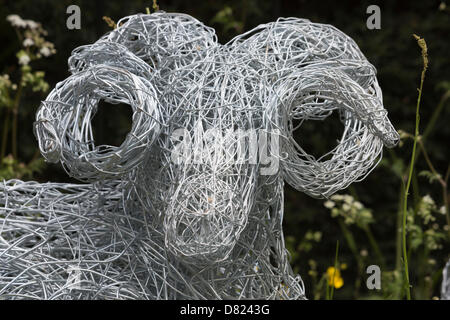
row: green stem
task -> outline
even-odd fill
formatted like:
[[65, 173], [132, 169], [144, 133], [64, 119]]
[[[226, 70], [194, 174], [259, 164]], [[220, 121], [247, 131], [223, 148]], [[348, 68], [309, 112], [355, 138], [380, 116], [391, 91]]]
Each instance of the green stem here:
[[448, 183], [450, 175], [450, 165], [449, 165], [444, 179], [444, 183], [442, 191], [443, 191], [443, 200], [446, 213], [446, 216], [448, 228], [449, 229], [448, 232], [449, 238], [450, 240], [450, 214], [449, 210], [448, 191]]
[[23, 86], [22, 85], [22, 79], [21, 79], [16, 96], [15, 97], [13, 108], [13, 121], [11, 142], [12, 146], [12, 154], [15, 160], [16, 159], [17, 159], [18, 152], [17, 151], [17, 134], [19, 106], [20, 100], [21, 95]]
[[419, 91], [417, 100], [416, 111], [416, 117], [413, 148], [410, 165], [408, 178], [405, 190], [403, 208], [402, 231], [403, 252], [404, 266], [405, 286], [407, 298], [409, 300], [411, 300], [411, 293], [409, 280], [408, 261], [406, 243], [406, 226], [407, 210], [409, 190], [413, 174], [416, 157], [416, 151], [417, 143], [419, 136], [420, 112], [420, 104], [422, 93], [424, 80], [428, 62], [427, 55], [427, 50], [426, 45], [424, 40], [415, 35], [416, 41], [417, 39], [419, 45], [422, 49], [422, 55], [424, 66], [421, 74], [421, 78]]
[[4, 121], [2, 136], [2, 140], [0, 154], [0, 161], [3, 159], [6, 154], [6, 150], [8, 134], [9, 129], [10, 113], [10, 112], [8, 108]]
[[396, 270], [401, 270], [401, 266], [402, 246], [402, 224], [403, 208], [404, 186], [403, 179], [401, 182], [401, 186], [399, 192], [399, 200], [397, 214], [397, 220], [395, 232], [396, 236]]
[[422, 139], [419, 139], [419, 143], [420, 149], [423, 153], [427, 164], [431, 172], [437, 177], [439, 177], [438, 180], [442, 187], [443, 197], [444, 209], [445, 207], [447, 224], [449, 226], [448, 235], [450, 240], [450, 217], [448, 200], [447, 193], [447, 186], [450, 173], [450, 165], [448, 166], [445, 178], [441, 178], [440, 176], [434, 167], [430, 159], [426, 150], [423, 142]]
[[369, 226], [368, 224], [367, 226], [363, 228], [368, 238], [369, 242], [373, 249], [378, 259], [382, 269], [385, 270], [385, 262], [384, 257], [373, 235]]
[[411, 184], [412, 193], [413, 197], [412, 196], [413, 201], [412, 201], [415, 212], [416, 211], [418, 210], [418, 207], [420, 203], [421, 199], [419, 187], [419, 183], [417, 177], [416, 171], [414, 169]]
[[338, 221], [343, 234], [350, 249], [357, 263], [358, 267], [358, 272], [357, 277], [355, 283], [355, 298], [358, 298], [359, 294], [359, 289], [361, 284], [360, 280], [363, 269], [364, 268], [364, 264], [359, 254], [355, 240], [351, 232], [344, 223], [340, 217]]
[[[363, 226], [358, 226], [362, 229], [363, 229], [367, 236], [370, 244], [376, 255], [383, 270], [385, 268], [384, 257], [372, 232], [369, 225], [361, 225]], [[353, 196], [355, 200], [359, 200], [357, 194], [356, 190], [353, 186], [349, 186], [349, 190], [351, 195]]]
[[336, 271], [338, 267], [338, 257], [339, 245], [339, 241], [337, 240], [335, 256], [334, 266], [334, 270], [332, 279], [331, 283], [332, 282], [331, 288], [330, 299], [331, 300], [333, 299], [334, 289], [334, 283]]
[[[437, 107], [433, 113], [433, 114], [428, 122], [420, 141], [423, 143], [428, 137], [431, 133], [434, 128], [436, 122], [439, 118], [440, 114], [444, 108], [445, 104], [450, 97], [450, 90], [449, 90], [442, 96], [440, 101]], [[418, 150], [417, 152], [415, 162], [419, 156], [422, 150]]]

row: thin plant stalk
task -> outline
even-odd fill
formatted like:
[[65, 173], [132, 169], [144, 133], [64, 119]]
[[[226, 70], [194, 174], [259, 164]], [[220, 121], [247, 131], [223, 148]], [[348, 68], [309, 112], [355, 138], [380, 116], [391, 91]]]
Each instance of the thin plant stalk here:
[[18, 155], [17, 148], [17, 141], [18, 121], [19, 107], [20, 101], [23, 85], [22, 86], [23, 80], [21, 79], [16, 96], [14, 101], [13, 112], [13, 120], [12, 133], [11, 140], [12, 152], [14, 159], [17, 159]]
[[8, 110], [7, 109], [6, 114], [3, 126], [2, 138], [0, 154], [0, 161], [3, 159], [6, 153], [7, 140], [8, 136], [9, 127], [10, 115], [10, 111]]
[[416, 157], [416, 148], [419, 137], [420, 112], [420, 104], [423, 86], [425, 75], [428, 65], [427, 48], [425, 40], [416, 35], [413, 35], [422, 50], [423, 65], [423, 69], [421, 75], [421, 79], [416, 108], [416, 117], [414, 137], [413, 149], [411, 157], [411, 163], [409, 169], [409, 173], [407, 182], [405, 187], [403, 207], [402, 232], [402, 242], [405, 283], [406, 294], [408, 300], [411, 300], [411, 294], [409, 278], [408, 264], [408, 260], [406, 244], [406, 226], [407, 210], [409, 189], [413, 175], [414, 165]]
[[359, 297], [359, 291], [361, 284], [361, 278], [364, 267], [364, 263], [362, 260], [357, 247], [356, 242], [351, 231], [349, 230], [341, 218], [339, 218], [338, 221], [340, 227], [348, 245], [357, 263], [358, 267], [358, 273], [355, 282], [354, 296], [357, 298]]
[[363, 229], [365, 232], [370, 244], [376, 255], [378, 260], [381, 265], [382, 269], [385, 269], [385, 261], [384, 257], [372, 232], [369, 226], [370, 225], [368, 225], [363, 228]]
[[339, 244], [339, 240], [337, 240], [336, 247], [335, 257], [334, 266], [334, 270], [332, 280], [331, 290], [330, 295], [330, 300], [334, 299], [333, 298], [334, 290], [334, 282], [336, 273], [338, 266], [338, 258]]

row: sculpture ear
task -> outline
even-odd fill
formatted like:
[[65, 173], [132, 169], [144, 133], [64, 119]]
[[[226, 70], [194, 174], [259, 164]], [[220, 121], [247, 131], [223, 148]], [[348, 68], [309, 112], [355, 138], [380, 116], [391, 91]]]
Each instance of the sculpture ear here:
[[93, 66], [101, 64], [124, 69], [138, 76], [148, 79], [152, 79], [152, 72], [154, 75], [154, 68], [136, 56], [124, 46], [116, 42], [110, 42], [103, 38], [93, 44], [81, 46], [73, 50], [68, 60], [69, 70], [72, 74], [85, 70]]
[[[97, 65], [80, 72], [57, 84], [37, 111], [34, 132], [38, 140], [41, 153], [48, 161], [55, 162], [60, 161], [68, 174], [82, 181], [92, 181], [117, 178], [135, 168], [145, 157], [145, 150], [158, 137], [163, 119], [155, 91], [150, 81], [122, 69], [104, 65]], [[94, 143], [91, 121], [95, 113], [100, 99], [112, 103], [121, 103], [129, 104], [133, 111], [131, 131], [120, 146], [96, 145]]]
[[[256, 67], [260, 64], [264, 68], [271, 67], [270, 74], [266, 79], [272, 86], [275, 93], [270, 106], [265, 112], [269, 130], [279, 129], [281, 133], [279, 160], [285, 180], [296, 189], [315, 197], [327, 197], [353, 182], [363, 179], [377, 163], [381, 156], [383, 143], [390, 148], [397, 143], [399, 136], [387, 118], [387, 111], [383, 108], [381, 91], [375, 77], [376, 70], [367, 60], [352, 39], [342, 32], [332, 26], [314, 23], [302, 19], [288, 18], [260, 26], [232, 40], [238, 51], [246, 52], [250, 51]], [[304, 151], [299, 143], [293, 139], [293, 120], [323, 120], [334, 111], [339, 111], [345, 128], [339, 144], [327, 154], [317, 159]]]
[[158, 69], [165, 68], [170, 68], [173, 61], [170, 56], [189, 59], [206, 48], [217, 46], [217, 37], [214, 29], [206, 26], [196, 19], [186, 14], [174, 13], [167, 13], [163, 11], [159, 11], [152, 14], [138, 14], [125, 17], [118, 21], [118, 27], [104, 37], [108, 41], [120, 43], [135, 55], [150, 65], [154, 65]]
[[[397, 143], [399, 136], [387, 117], [387, 112], [383, 107], [379, 89], [376, 80], [369, 89], [364, 89], [335, 63], [329, 63], [325, 65], [311, 65], [294, 72], [280, 80], [275, 87], [276, 94], [271, 107], [267, 109], [266, 116], [273, 129], [281, 129], [280, 164], [284, 178], [291, 186], [314, 197], [325, 198], [346, 187], [353, 182], [361, 180], [373, 169], [381, 158], [383, 143], [390, 147]], [[344, 128], [344, 132], [339, 143], [332, 151], [317, 159], [303, 150], [300, 144], [295, 141], [293, 135], [294, 128], [293, 123], [294, 119], [307, 120], [323, 120], [334, 111], [339, 111]]]

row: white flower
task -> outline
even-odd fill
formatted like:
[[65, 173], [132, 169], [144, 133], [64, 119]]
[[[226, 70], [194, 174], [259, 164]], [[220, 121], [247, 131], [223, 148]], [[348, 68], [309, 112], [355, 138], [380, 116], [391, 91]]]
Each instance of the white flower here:
[[351, 206], [349, 204], [345, 203], [342, 205], [342, 209], [346, 212], [348, 212], [351, 208]]
[[27, 65], [30, 61], [31, 60], [29, 56], [25, 54], [24, 54], [20, 56], [19, 60], [19, 64], [23, 65]]
[[342, 195], [336, 194], [332, 196], [331, 195], [331, 199], [336, 201], [340, 201], [344, 199], [344, 197]]
[[19, 16], [15, 14], [11, 14], [13, 15], [8, 15], [6, 19], [6, 20], [11, 22], [12, 21], [19, 19], [21, 19], [20, 16]]
[[25, 24], [31, 29], [36, 29], [39, 25], [40, 24], [32, 20], [24, 20]]
[[15, 14], [11, 15], [8, 15], [6, 20], [10, 22], [12, 26], [19, 27], [23, 27], [24, 29], [27, 25], [27, 23], [19, 16]]
[[51, 55], [51, 52], [49, 48], [47, 47], [43, 47], [40, 49], [40, 53], [44, 56], [47, 57]]
[[23, 46], [25, 47], [29, 47], [33, 45], [34, 43], [34, 41], [30, 38], [26, 38], [23, 42]]
[[359, 210], [361, 210], [363, 207], [362, 203], [358, 201], [357, 201], [353, 203], [354, 207]]
[[330, 209], [334, 207], [335, 206], [335, 202], [334, 202], [330, 200], [329, 200], [325, 202], [324, 205], [326, 208]]
[[349, 204], [351, 204], [353, 202], [354, 198], [352, 196], [348, 195], [344, 195], [343, 197], [345, 202]]
[[9, 87], [11, 86], [11, 82], [9, 78], [9, 75], [7, 74], [3, 74], [5, 75], [0, 75], [0, 88], [5, 87]]
[[428, 195], [427, 195], [423, 197], [422, 200], [423, 202], [427, 204], [432, 205], [434, 204], [434, 200]]

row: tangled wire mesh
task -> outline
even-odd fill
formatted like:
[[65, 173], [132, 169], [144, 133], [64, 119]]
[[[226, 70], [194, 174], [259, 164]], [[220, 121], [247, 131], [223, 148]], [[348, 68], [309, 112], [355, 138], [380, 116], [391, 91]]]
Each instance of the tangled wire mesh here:
[[[292, 272], [282, 230], [284, 180], [295, 188], [314, 197], [323, 198], [365, 177], [375, 166], [381, 157], [383, 144], [390, 147], [396, 144], [399, 136], [388, 120], [373, 67], [350, 38], [332, 26], [291, 18], [259, 26], [224, 45], [218, 43], [214, 30], [188, 15], [160, 11], [149, 15], [139, 14], [120, 19], [117, 28], [103, 36], [96, 43], [75, 49], [69, 59], [70, 77], [57, 84], [37, 112], [34, 130], [42, 155], [50, 162], [61, 162], [69, 175], [87, 183], [79, 184], [25, 182], [18, 180], [4, 181], [0, 186], [0, 299], [305, 299], [303, 280]], [[120, 146], [95, 145], [91, 122], [100, 101], [129, 104], [133, 112], [131, 131]], [[306, 153], [292, 133], [307, 120], [323, 120], [333, 112], [338, 112], [344, 129], [339, 145], [318, 159]]]
[[441, 294], [441, 299], [444, 300], [450, 300], [450, 259], [446, 264], [443, 269], [442, 275]]

